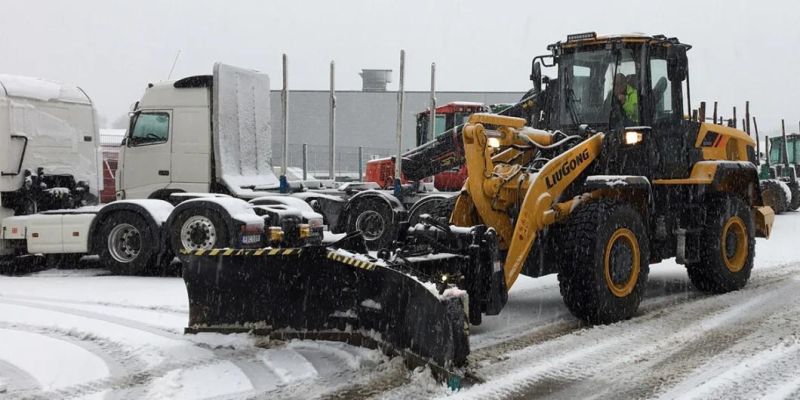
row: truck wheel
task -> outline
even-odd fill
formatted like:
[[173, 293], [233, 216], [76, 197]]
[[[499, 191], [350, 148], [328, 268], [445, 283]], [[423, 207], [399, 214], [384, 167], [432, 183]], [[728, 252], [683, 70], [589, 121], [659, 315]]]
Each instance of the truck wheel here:
[[422, 199], [413, 205], [409, 212], [409, 216], [408, 218], [410, 226], [413, 226], [420, 222], [420, 215], [427, 214], [434, 218], [445, 221], [445, 223], [449, 222], [450, 217], [454, 208], [457, 196], [448, 197], [434, 196], [430, 196]]
[[786, 193], [778, 182], [774, 180], [765, 180], [760, 183], [762, 194], [764, 204], [773, 208], [774, 214], [780, 214], [787, 211], [789, 199], [787, 199]]
[[122, 210], [112, 214], [104, 221], [97, 237], [103, 244], [99, 255], [101, 263], [113, 273], [120, 275], [140, 275], [146, 273], [157, 253], [157, 235], [144, 218], [135, 212]]
[[348, 214], [346, 229], [348, 233], [350, 232], [361, 231], [367, 246], [371, 250], [377, 250], [388, 247], [396, 237], [396, 232], [397, 228], [394, 224], [394, 213], [392, 208], [382, 200], [373, 198], [364, 198], [356, 200]]
[[794, 181], [796, 182], [789, 183], [788, 185], [790, 189], [791, 195], [791, 199], [789, 203], [788, 210], [793, 211], [800, 209], [800, 182]]
[[573, 315], [590, 323], [610, 323], [629, 318], [634, 315], [644, 295], [649, 268], [649, 253], [647, 233], [638, 213], [628, 205], [604, 200], [583, 205], [569, 217], [562, 232], [564, 237], [558, 280], [563, 300]]
[[723, 293], [743, 288], [749, 278], [752, 269], [755, 250], [755, 242], [753, 216], [749, 206], [740, 198], [729, 196], [716, 196], [707, 202], [706, 226], [702, 229], [702, 236], [699, 241], [700, 257], [699, 262], [687, 264], [687, 269], [689, 277], [695, 287], [700, 290], [715, 293]]
[[174, 220], [170, 228], [170, 240], [172, 251], [180, 257], [182, 254], [181, 250], [206, 250], [214, 248], [222, 248], [230, 245], [229, 231], [224, 219], [217, 211], [200, 207], [183, 210]]

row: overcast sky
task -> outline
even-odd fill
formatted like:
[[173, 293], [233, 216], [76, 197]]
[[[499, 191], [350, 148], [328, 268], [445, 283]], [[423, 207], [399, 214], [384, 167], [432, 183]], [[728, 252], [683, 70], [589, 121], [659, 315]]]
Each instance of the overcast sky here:
[[525, 91], [531, 86], [528, 79], [531, 57], [546, 52], [546, 44], [565, 39], [566, 34], [593, 30], [602, 33], [641, 32], [674, 36], [694, 47], [689, 53], [693, 102], [718, 100], [725, 116], [733, 105], [743, 106], [748, 99], [763, 131], [778, 129], [782, 116], [794, 132], [800, 119], [800, 26], [797, 3], [788, 1], [631, 1], [627, 2], [569, 1], [548, 2], [547, 8], [536, 1], [468, 1], [464, 0], [398, 1], [233, 1], [5, 0], [0, 18], [0, 72], [41, 77], [78, 84], [96, 101], [100, 116], [110, 124], [141, 96], [147, 83], [166, 79], [177, 52], [181, 53], [171, 78], [210, 73], [215, 60], [267, 72], [273, 78], [273, 89], [280, 89], [281, 53], [288, 53], [291, 89], [327, 89], [329, 61], [337, 63], [337, 89], [359, 90], [362, 84], [358, 73], [363, 67], [395, 69], [395, 78], [389, 89], [396, 89], [399, 49], [407, 50], [406, 90], [429, 90], [430, 63], [436, 61], [438, 90]]

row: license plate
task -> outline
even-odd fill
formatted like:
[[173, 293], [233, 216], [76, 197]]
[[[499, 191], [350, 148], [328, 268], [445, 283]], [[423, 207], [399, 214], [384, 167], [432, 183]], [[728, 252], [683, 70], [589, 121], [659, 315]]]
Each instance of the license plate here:
[[254, 244], [259, 243], [261, 239], [261, 235], [243, 235], [240, 241], [244, 244]]

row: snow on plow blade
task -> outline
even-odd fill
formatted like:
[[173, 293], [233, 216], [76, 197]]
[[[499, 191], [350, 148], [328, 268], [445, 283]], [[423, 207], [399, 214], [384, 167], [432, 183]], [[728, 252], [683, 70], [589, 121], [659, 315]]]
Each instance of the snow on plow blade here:
[[443, 368], [458, 367], [465, 364], [469, 349], [464, 295], [451, 297], [439, 295], [414, 278], [395, 269], [378, 260], [374, 262], [352, 257], [350, 253], [321, 246], [309, 246], [289, 249], [208, 250], [191, 252], [182, 272], [188, 292], [190, 318], [187, 333], [208, 331], [225, 332], [250, 331], [254, 333], [280, 337], [345, 341], [354, 345], [377, 346], [388, 352], [399, 354], [418, 362], [422, 361]]

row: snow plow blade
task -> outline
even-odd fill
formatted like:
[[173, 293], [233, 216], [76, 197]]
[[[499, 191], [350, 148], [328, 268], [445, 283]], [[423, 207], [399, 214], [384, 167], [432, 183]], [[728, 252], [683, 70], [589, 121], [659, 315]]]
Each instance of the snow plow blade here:
[[457, 290], [443, 296], [431, 289], [435, 285], [425, 284], [383, 261], [320, 245], [291, 248], [197, 250], [188, 254], [188, 263], [184, 263], [183, 274], [189, 298], [189, 326], [185, 332], [250, 332], [274, 337], [344, 341], [355, 345], [380, 348], [386, 352], [400, 355], [417, 363], [421, 361], [445, 369], [463, 366], [469, 353], [466, 293]]

